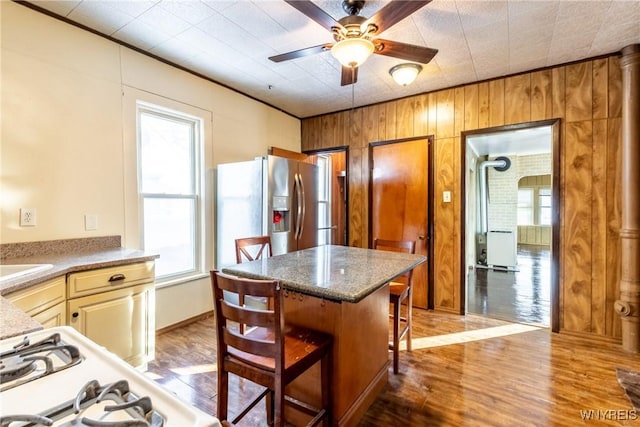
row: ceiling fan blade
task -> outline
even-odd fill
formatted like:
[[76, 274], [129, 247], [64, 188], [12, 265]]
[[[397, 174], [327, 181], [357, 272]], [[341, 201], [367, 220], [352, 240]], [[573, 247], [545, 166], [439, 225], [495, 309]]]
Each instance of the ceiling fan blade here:
[[378, 27], [376, 34], [380, 34], [388, 28], [402, 20], [427, 4], [431, 2], [431, 0], [391, 0], [389, 3], [368, 19], [362, 27], [365, 28], [367, 24], [372, 23]]
[[380, 39], [373, 40], [375, 47], [374, 53], [420, 63], [423, 64], [428, 64], [438, 52], [438, 50], [430, 48], [393, 41]]
[[336, 20], [312, 2], [308, 0], [284, 0], [290, 5], [326, 29], [330, 31], [333, 26], [342, 27]]
[[306, 48], [293, 51], [273, 56], [268, 58], [269, 59], [274, 62], [280, 62], [324, 52], [331, 49], [334, 44], [329, 43]]
[[341, 86], [345, 86], [348, 85], [357, 83], [358, 67], [347, 67], [343, 66], [342, 69], [341, 82]]

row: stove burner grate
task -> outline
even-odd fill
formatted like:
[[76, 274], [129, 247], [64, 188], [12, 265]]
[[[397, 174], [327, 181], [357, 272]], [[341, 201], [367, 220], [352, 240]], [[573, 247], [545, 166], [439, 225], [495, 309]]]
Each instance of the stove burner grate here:
[[[127, 381], [123, 380], [102, 386], [95, 379], [84, 385], [76, 397], [40, 414], [26, 415], [13, 415], [0, 417], [0, 427], [11, 427], [11, 423], [28, 423], [19, 425], [26, 427], [33, 426], [51, 426], [56, 421], [61, 421], [60, 427], [82, 426], [93, 427], [136, 427], [140, 426], [157, 427], [164, 427], [164, 417], [153, 409], [151, 399], [147, 397], [138, 397], [131, 392]], [[83, 414], [103, 403], [108, 403], [90, 417]]]
[[31, 344], [26, 336], [22, 342], [8, 350], [0, 353], [0, 385], [0, 391], [4, 391], [25, 383], [73, 366], [81, 362], [82, 358], [77, 347], [65, 344], [61, 341], [60, 334], [55, 333], [35, 343]]

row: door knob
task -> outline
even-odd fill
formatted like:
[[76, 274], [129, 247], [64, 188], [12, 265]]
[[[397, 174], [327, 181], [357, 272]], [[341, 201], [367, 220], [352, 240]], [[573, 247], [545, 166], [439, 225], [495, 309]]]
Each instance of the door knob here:
[[423, 235], [418, 235], [418, 239], [421, 240], [425, 240], [425, 236]]

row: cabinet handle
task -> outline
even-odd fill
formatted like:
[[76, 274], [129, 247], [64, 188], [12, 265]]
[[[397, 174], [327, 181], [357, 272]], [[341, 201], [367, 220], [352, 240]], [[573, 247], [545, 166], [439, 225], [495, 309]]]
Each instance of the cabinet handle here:
[[78, 312], [74, 312], [73, 314], [72, 312], [72, 316], [74, 319], [78, 317], [79, 315], [79, 313]]
[[110, 282], [114, 282], [123, 280], [126, 278], [124, 274], [119, 273], [111, 276], [108, 280]]

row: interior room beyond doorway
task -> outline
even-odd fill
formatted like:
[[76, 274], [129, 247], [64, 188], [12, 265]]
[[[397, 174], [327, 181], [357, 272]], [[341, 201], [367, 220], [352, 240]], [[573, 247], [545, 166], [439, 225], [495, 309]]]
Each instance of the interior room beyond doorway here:
[[499, 130], [465, 136], [466, 156], [465, 174], [466, 200], [465, 243], [466, 281], [466, 312], [503, 320], [533, 324], [546, 327], [551, 327], [553, 270], [552, 243], [553, 209], [558, 209], [553, 204], [553, 125], [525, 127], [513, 130]]

